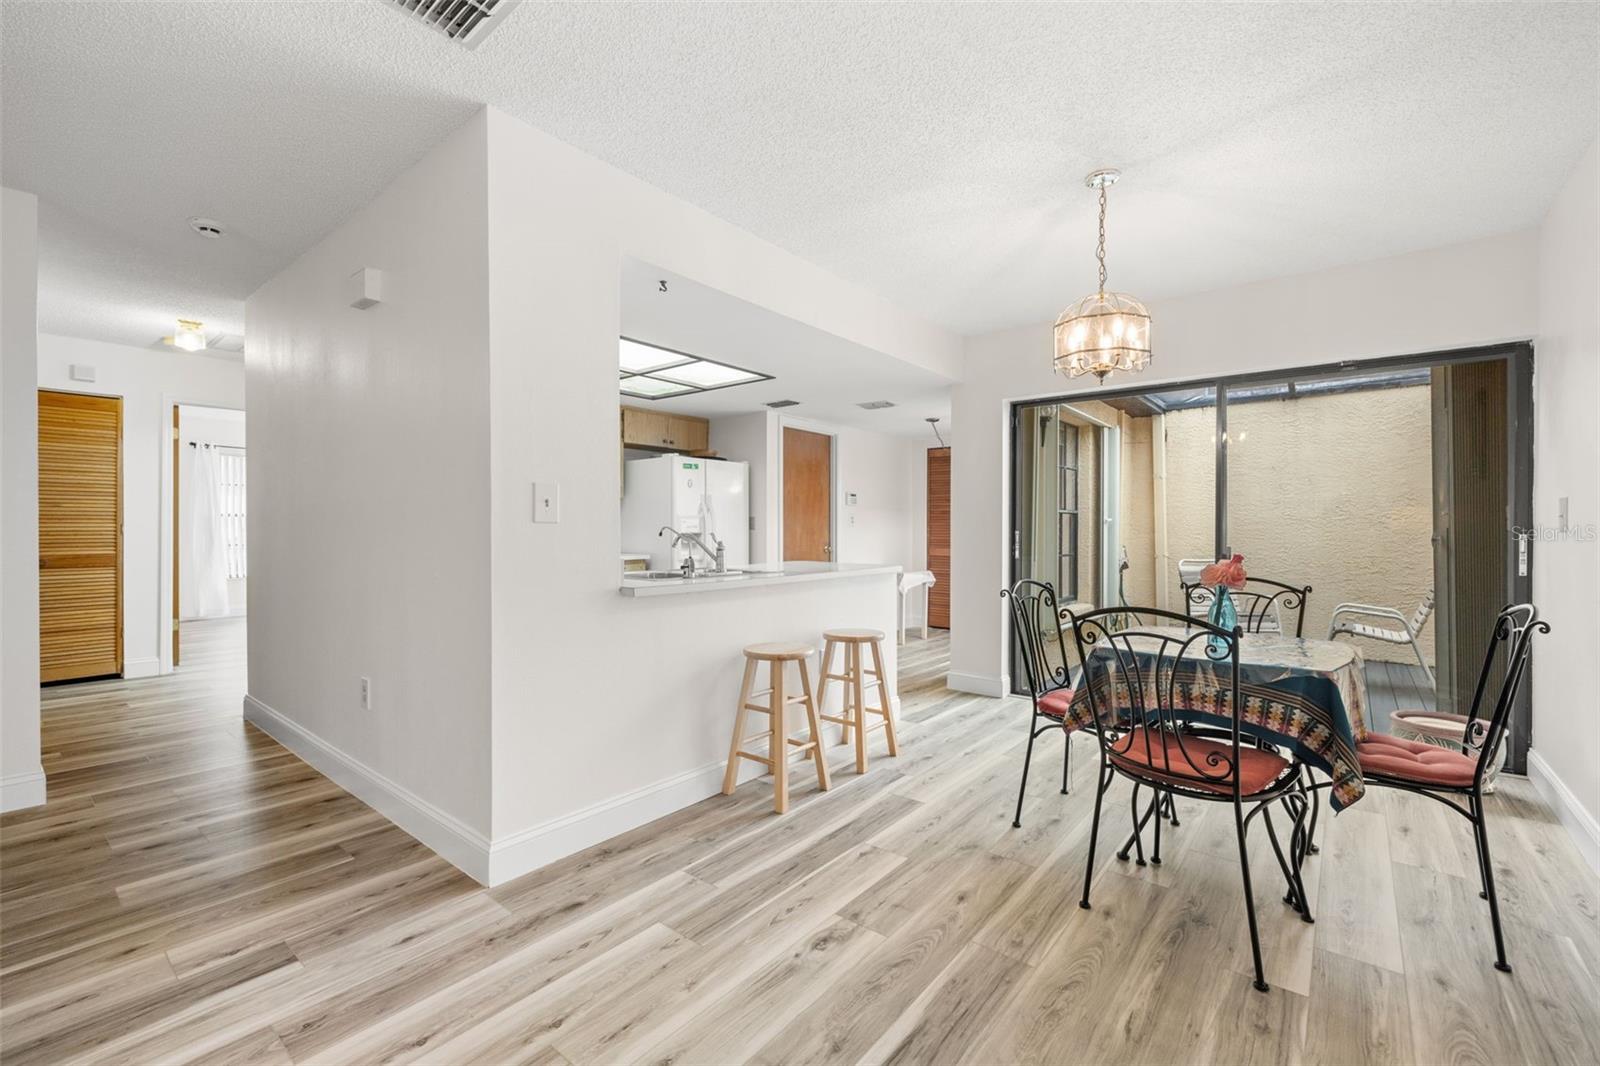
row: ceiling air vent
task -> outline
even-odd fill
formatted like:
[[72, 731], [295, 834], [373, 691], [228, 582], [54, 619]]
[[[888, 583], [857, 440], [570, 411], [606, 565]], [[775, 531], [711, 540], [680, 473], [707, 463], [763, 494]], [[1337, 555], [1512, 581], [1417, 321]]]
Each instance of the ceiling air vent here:
[[382, 0], [385, 5], [399, 9], [413, 19], [424, 23], [453, 41], [469, 49], [475, 48], [520, 0]]
[[790, 400], [785, 400], [773, 401], [766, 404], [769, 408], [778, 409], [797, 406], [800, 401]]
[[885, 400], [878, 400], [858, 403], [858, 407], [867, 410], [880, 410], [894, 407], [895, 403]]

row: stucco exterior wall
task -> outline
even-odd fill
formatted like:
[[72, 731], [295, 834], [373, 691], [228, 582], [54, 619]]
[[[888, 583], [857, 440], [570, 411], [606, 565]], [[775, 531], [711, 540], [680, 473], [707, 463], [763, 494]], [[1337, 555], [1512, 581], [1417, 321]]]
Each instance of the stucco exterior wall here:
[[[1252, 574], [1313, 586], [1305, 628], [1306, 636], [1325, 636], [1334, 605], [1347, 601], [1393, 606], [1408, 616], [1433, 583], [1430, 389], [1425, 386], [1318, 395], [1229, 406], [1229, 539]], [[1211, 554], [1214, 489], [1214, 409], [1175, 411], [1164, 416], [1167, 447], [1166, 501], [1172, 571], [1165, 576], [1173, 605], [1181, 604], [1175, 560]], [[1368, 659], [1414, 663], [1409, 647], [1359, 641]], [[1422, 639], [1425, 655], [1434, 661], [1434, 619], [1430, 619]]]

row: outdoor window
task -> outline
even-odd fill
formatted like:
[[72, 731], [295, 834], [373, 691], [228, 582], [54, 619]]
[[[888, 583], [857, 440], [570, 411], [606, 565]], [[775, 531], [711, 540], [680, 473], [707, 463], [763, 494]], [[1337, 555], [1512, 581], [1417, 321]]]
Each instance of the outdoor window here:
[[228, 448], [216, 448], [218, 507], [221, 518], [223, 553], [228, 579], [246, 578], [246, 464], [244, 450]]

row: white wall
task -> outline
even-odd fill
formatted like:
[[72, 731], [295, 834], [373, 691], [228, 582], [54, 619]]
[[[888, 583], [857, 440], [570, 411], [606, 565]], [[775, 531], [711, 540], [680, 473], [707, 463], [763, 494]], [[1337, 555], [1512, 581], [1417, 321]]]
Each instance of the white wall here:
[[[488, 273], [484, 116], [480, 112], [376, 197], [247, 300], [246, 335], [250, 453], [248, 516], [250, 603], [248, 715], [413, 833], [441, 830], [448, 841], [429, 840], [452, 861], [486, 845], [490, 826], [489, 438]], [[343, 283], [364, 265], [384, 271], [384, 302], [363, 312], [349, 307]], [[605, 441], [590, 458], [609, 472], [608, 514], [616, 521], [615, 381], [606, 392]], [[372, 709], [360, 706], [360, 679], [372, 679]], [[614, 528], [604, 547], [614, 579], [617, 543]], [[529, 514], [532, 495], [523, 484], [517, 511]]]
[[[770, 244], [490, 109], [489, 161], [493, 513], [494, 838], [517, 840], [558, 825], [581, 825], [565, 844], [578, 847], [620, 827], [597, 814], [692, 778], [727, 740], [741, 643], [815, 634], [830, 608], [824, 600], [775, 602], [754, 591], [695, 597], [692, 609], [621, 597], [616, 590], [617, 500], [615, 348], [620, 326], [619, 269], [624, 257], [639, 259], [911, 363], [953, 376], [960, 362], [960, 340]], [[530, 522], [529, 485], [538, 480], [561, 485], [563, 520], [556, 525]], [[837, 624], [892, 625], [892, 597], [886, 610], [863, 599], [846, 604]], [[689, 645], [727, 649], [714, 669], [672, 656]], [[649, 810], [627, 806], [628, 819], [644, 819]]]
[[[1542, 225], [1539, 256], [1539, 326], [1535, 357], [1535, 478], [1533, 517], [1536, 527], [1551, 532], [1534, 544], [1533, 597], [1553, 631], [1536, 645], [1532, 665], [1535, 698], [1530, 773], [1550, 791], [1593, 865], [1600, 869], [1600, 724], [1596, 716], [1596, 692], [1600, 685], [1596, 662], [1596, 628], [1600, 615], [1600, 570], [1594, 533], [1600, 518], [1596, 471], [1600, 464], [1600, 310], [1600, 181], [1596, 147], [1591, 145]], [[1569, 498], [1569, 528], [1577, 537], [1556, 533], [1559, 498]]]
[[[179, 450], [180, 474], [177, 480], [180, 494], [178, 513], [180, 558], [188, 558], [190, 549], [191, 514], [196, 484], [192, 473], [198, 448], [188, 446], [205, 444], [242, 449], [246, 447], [246, 426], [243, 411], [218, 408], [185, 406], [180, 409], [179, 438], [183, 445]], [[244, 615], [247, 605], [247, 579], [230, 577], [227, 582], [228, 614]], [[184, 582], [180, 576], [179, 586], [180, 594], [179, 619], [195, 617], [193, 586]]]
[[[42, 333], [39, 338], [38, 375], [39, 387], [123, 398], [123, 591], [124, 677], [135, 678], [154, 675], [170, 668], [172, 498], [170, 453], [172, 406], [181, 402], [243, 408], [245, 369], [238, 359], [185, 352], [172, 348], [148, 349]], [[72, 381], [68, 370], [72, 364], [93, 365], [97, 379], [91, 383]]]
[[773, 460], [777, 453], [777, 414], [771, 410], [746, 414], [717, 417], [709, 420], [709, 448], [723, 458], [744, 461], [749, 464], [749, 497], [752, 521], [750, 533], [750, 560], [753, 565], [779, 561], [778, 527], [774, 520], [780, 486], [780, 469]]
[[[1152, 303], [1154, 362], [1137, 383], [1153, 385], [1203, 377], [1433, 351], [1534, 337], [1538, 327], [1537, 235], [1529, 232]], [[953, 422], [961, 428], [961, 446], [952, 451], [952, 499], [960, 502], [952, 517], [952, 685], [995, 693], [1006, 687], [1002, 605], [998, 594], [1008, 578], [1004, 549], [1008, 536], [1008, 403], [1013, 400], [1059, 395], [1094, 396], [1094, 379], [1069, 380], [1050, 371], [1051, 323], [968, 338], [965, 377], [953, 390]]]
[[0, 811], [44, 803], [45, 781], [40, 761], [37, 500], [37, 199], [32, 194], [0, 188], [0, 483], [0, 646]]
[[[752, 563], [781, 560], [781, 432], [784, 425], [833, 435], [835, 451], [836, 561], [844, 563], [893, 563], [909, 570], [926, 568], [926, 448], [924, 441], [771, 412], [711, 418], [711, 448], [723, 457], [748, 461], [751, 465]], [[915, 620], [921, 619], [920, 596], [911, 606]], [[849, 494], [856, 494], [856, 504], [848, 504]]]

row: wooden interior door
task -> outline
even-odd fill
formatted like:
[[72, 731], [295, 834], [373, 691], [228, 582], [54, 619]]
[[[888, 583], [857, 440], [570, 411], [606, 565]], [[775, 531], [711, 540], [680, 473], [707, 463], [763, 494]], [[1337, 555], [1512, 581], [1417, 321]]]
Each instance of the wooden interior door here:
[[833, 561], [832, 530], [832, 436], [789, 427], [783, 428], [783, 557], [785, 561]]
[[935, 575], [935, 584], [929, 589], [927, 606], [929, 625], [938, 628], [949, 629], [950, 586], [950, 447], [928, 449], [927, 457], [927, 567]]
[[121, 674], [122, 670], [122, 629], [121, 398], [39, 390], [39, 457], [40, 675], [43, 682]]

